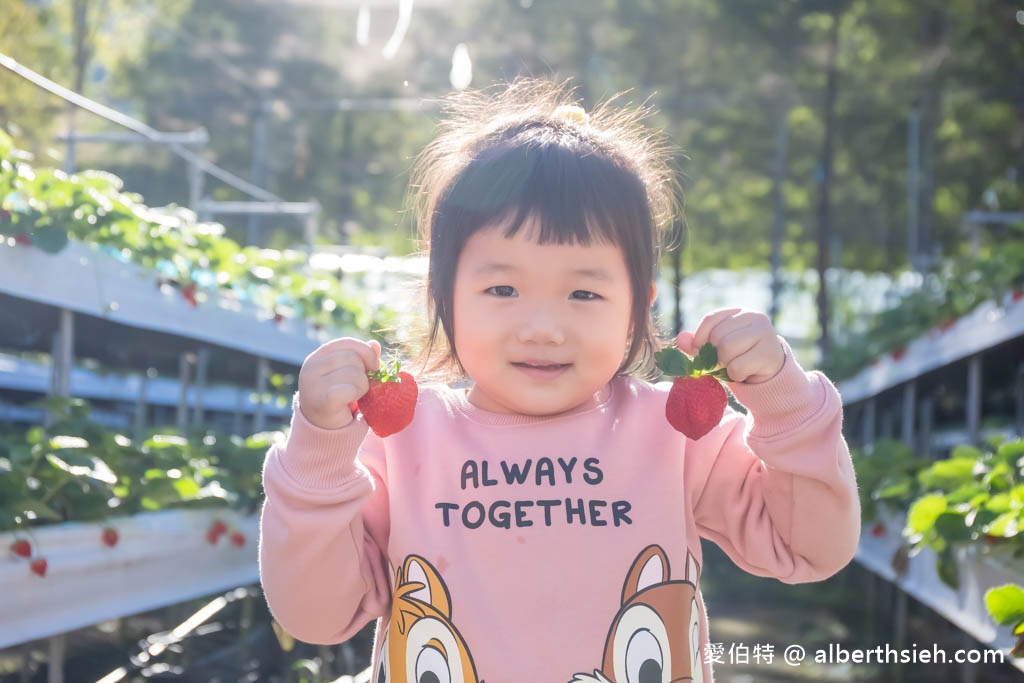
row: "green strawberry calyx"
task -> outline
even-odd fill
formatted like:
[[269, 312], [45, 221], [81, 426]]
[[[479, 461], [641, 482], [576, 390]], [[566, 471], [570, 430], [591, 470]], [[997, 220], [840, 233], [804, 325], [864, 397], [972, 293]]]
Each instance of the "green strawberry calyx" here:
[[393, 358], [385, 362], [382, 362], [378, 370], [370, 372], [368, 374], [369, 379], [383, 383], [392, 382], [400, 383], [402, 381], [399, 375], [401, 368], [401, 364], [399, 358]]
[[709, 375], [721, 381], [732, 382], [725, 367], [718, 368], [718, 355], [717, 350], [711, 342], [706, 342], [699, 350], [696, 356], [691, 360], [676, 347], [668, 347], [655, 353], [656, 366], [665, 376], [680, 377], [699, 377], [705, 375]]

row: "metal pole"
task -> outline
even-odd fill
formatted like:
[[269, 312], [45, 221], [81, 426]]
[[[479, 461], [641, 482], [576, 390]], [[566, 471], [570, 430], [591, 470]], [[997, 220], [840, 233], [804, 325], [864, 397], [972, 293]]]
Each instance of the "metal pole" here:
[[902, 403], [901, 441], [913, 450], [915, 446], [915, 436], [914, 423], [916, 410], [917, 382], [912, 380], [904, 384]]
[[862, 424], [862, 446], [865, 453], [869, 453], [873, 452], [876, 433], [877, 407], [876, 399], [873, 397], [865, 400], [864, 412], [864, 416]]
[[208, 347], [204, 346], [199, 349], [198, 354], [194, 397], [195, 401], [193, 408], [193, 417], [192, 424], [197, 425], [201, 427], [204, 419], [204, 391], [206, 386], [207, 380], [209, 357], [210, 353]]
[[[68, 398], [70, 394], [74, 341], [74, 315], [71, 310], [62, 308], [59, 313], [58, 328], [54, 335], [51, 356], [50, 396]], [[48, 411], [44, 420], [46, 426], [52, 425], [57, 416], [52, 412]]]
[[191, 369], [196, 360], [195, 354], [191, 352], [184, 352], [180, 355], [179, 362], [179, 380], [180, 386], [179, 401], [176, 420], [178, 432], [184, 432], [188, 426], [188, 390], [190, 382]]
[[270, 367], [268, 359], [262, 357], [258, 359], [257, 372], [257, 386], [256, 388], [258, 397], [254, 422], [254, 432], [258, 433], [265, 430], [265, 395], [270, 373]]
[[134, 420], [133, 432], [137, 440], [140, 439], [145, 428], [147, 408], [146, 397], [149, 371], [147, 368], [141, 375], [139, 391], [136, 402]]
[[48, 650], [47, 683], [64, 683], [64, 669], [66, 650], [66, 634], [60, 634], [48, 638]]
[[966, 420], [969, 442], [976, 445], [980, 440], [980, 431], [982, 392], [982, 356], [978, 354], [968, 358], [967, 364]]

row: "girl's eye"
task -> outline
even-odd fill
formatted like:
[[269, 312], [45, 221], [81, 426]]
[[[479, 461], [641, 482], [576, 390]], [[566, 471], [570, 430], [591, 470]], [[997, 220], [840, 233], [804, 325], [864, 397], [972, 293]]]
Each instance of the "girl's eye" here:
[[572, 293], [572, 298], [579, 300], [596, 300], [601, 298], [598, 294], [589, 291], [583, 290], [577, 290]]
[[493, 286], [484, 291], [494, 294], [499, 297], [510, 297], [515, 296], [515, 289], [510, 286]]

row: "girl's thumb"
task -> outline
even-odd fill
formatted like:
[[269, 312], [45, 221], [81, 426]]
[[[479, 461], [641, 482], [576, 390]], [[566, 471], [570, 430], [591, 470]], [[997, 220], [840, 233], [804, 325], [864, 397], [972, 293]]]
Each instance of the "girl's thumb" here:
[[676, 344], [680, 351], [691, 357], [695, 355], [696, 350], [693, 348], [695, 336], [693, 332], [685, 331], [681, 331], [676, 338]]
[[381, 353], [381, 345], [379, 341], [375, 340], [370, 340], [368, 343], [374, 351], [379, 361]]

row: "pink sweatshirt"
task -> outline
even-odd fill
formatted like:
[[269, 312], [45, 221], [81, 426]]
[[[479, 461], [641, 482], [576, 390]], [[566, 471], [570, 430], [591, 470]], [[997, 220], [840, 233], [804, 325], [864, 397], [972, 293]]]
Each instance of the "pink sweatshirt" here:
[[619, 376], [584, 405], [554, 418], [489, 414], [468, 403], [465, 390], [423, 386], [413, 424], [394, 436], [378, 439], [360, 419], [333, 432], [314, 427], [295, 409], [288, 443], [267, 453], [260, 546], [260, 575], [273, 616], [296, 638], [313, 643], [338, 643], [352, 636], [370, 620], [378, 618], [372, 682], [533, 683], [678, 681], [713, 681], [707, 658], [708, 620], [698, 581], [703, 564], [700, 537], [712, 540], [746, 571], [790, 583], [824, 580], [846, 565], [854, 555], [860, 531], [860, 513], [853, 467], [841, 431], [842, 413], [839, 395], [824, 374], [802, 371], [786, 346], [787, 360], [777, 377], [758, 385], [729, 385], [750, 416], [729, 410], [719, 426], [696, 442], [671, 429], [663, 415], [669, 383], [652, 384]]

